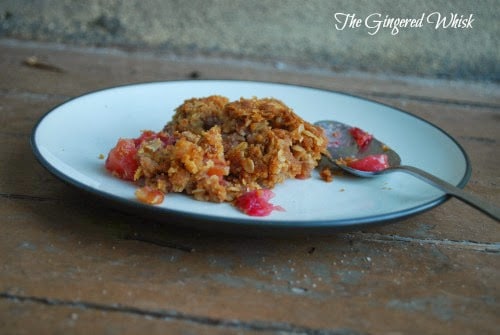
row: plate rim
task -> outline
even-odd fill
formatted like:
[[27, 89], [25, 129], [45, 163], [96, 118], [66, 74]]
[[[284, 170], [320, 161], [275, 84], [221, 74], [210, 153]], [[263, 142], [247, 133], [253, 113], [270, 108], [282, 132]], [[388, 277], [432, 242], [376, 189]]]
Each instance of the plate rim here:
[[[397, 111], [426, 124], [432, 127], [448, 138], [459, 150], [465, 160], [465, 172], [456, 187], [462, 188], [466, 185], [470, 178], [472, 171], [469, 157], [462, 145], [452, 136], [438, 126], [418, 116], [394, 106], [350, 93], [304, 85], [287, 83], [276, 81], [264, 81], [224, 79], [204, 79], [190, 80], [180, 79], [178, 80], [170, 80], [146, 81], [106, 87], [89, 91], [70, 98], [52, 107], [39, 118], [33, 127], [29, 140], [34, 156], [41, 165], [58, 179], [78, 189], [111, 202], [122, 207], [127, 211], [135, 212], [139, 211], [146, 215], [155, 214], [154, 219], [161, 221], [170, 221], [175, 218], [188, 218], [204, 222], [216, 223], [224, 227], [230, 224], [236, 228], [256, 228], [260, 230], [293, 229], [307, 230], [328, 229], [336, 230], [388, 223], [397, 220], [401, 220], [427, 211], [438, 206], [452, 197], [447, 194], [419, 205], [393, 212], [375, 215], [333, 219], [283, 221], [273, 219], [248, 217], [236, 218], [178, 211], [174, 209], [158, 207], [133, 201], [112, 193], [98, 190], [79, 181], [63, 173], [48, 161], [41, 152], [36, 141], [36, 134], [48, 116], [62, 106], [80, 98], [109, 90], [158, 84], [192, 83], [201, 82], [236, 83], [277, 85], [316, 90], [329, 93], [333, 93], [383, 106]], [[180, 223], [185, 226], [200, 226], [188, 222]], [[212, 230], [214, 225], [204, 227]]]

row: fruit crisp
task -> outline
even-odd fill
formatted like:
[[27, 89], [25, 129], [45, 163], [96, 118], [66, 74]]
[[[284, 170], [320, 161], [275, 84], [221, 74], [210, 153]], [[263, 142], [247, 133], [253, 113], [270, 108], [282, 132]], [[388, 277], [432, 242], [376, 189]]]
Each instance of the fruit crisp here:
[[289, 178], [307, 179], [320, 160], [322, 153], [326, 153], [327, 141], [322, 129], [303, 120], [281, 101], [271, 98], [259, 99], [255, 98], [247, 99], [243, 98], [230, 102], [226, 97], [215, 95], [209, 97], [189, 99], [177, 108], [171, 121], [159, 132], [144, 131], [140, 137], [135, 139], [120, 139], [115, 147], [110, 152], [106, 161], [106, 168], [117, 177], [137, 182], [142, 188], [135, 193], [139, 200], [148, 203], [160, 203], [163, 199], [161, 195], [173, 192], [181, 192], [191, 195], [198, 200], [216, 202], [233, 202], [239, 197], [250, 191], [269, 189]]

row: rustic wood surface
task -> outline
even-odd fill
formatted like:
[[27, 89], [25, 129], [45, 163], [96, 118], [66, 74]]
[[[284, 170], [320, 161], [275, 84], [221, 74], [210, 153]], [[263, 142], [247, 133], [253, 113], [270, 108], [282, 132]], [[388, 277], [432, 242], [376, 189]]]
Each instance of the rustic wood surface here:
[[0, 241], [0, 332], [4, 334], [82, 334], [97, 333], [116, 334], [155, 333], [206, 334], [498, 334], [500, 327], [500, 227], [497, 222], [455, 199], [420, 215], [386, 225], [328, 235], [279, 238], [225, 235], [180, 229], [121, 212], [97, 203], [94, 198], [56, 179], [37, 162], [31, 150], [29, 136], [38, 119], [52, 107], [80, 94], [111, 86], [138, 82], [186, 79], [240, 79], [290, 83], [335, 90], [364, 97], [406, 110], [435, 124], [451, 134], [467, 151], [473, 168], [472, 176], [465, 189], [498, 205], [500, 201], [500, 89], [496, 84], [453, 82], [361, 74], [334, 74], [311, 70], [291, 69], [216, 59], [179, 59], [159, 55], [103, 49], [83, 49], [58, 45], [0, 40], [0, 211], [2, 226]]

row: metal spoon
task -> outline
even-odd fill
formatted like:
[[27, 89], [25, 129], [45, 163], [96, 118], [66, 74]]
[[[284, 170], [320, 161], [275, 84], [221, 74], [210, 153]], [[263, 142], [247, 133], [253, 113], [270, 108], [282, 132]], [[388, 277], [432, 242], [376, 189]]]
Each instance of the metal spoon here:
[[[500, 221], [500, 208], [488, 203], [477, 197], [465, 192], [461, 189], [433, 175], [413, 166], [401, 165], [401, 160], [398, 154], [383, 143], [372, 137], [368, 144], [361, 149], [353, 137], [350, 132], [353, 127], [336, 121], [325, 120], [314, 123], [324, 129], [328, 139], [328, 151], [330, 156], [325, 155], [324, 157], [335, 166], [354, 175], [362, 177], [371, 177], [395, 171], [406, 172], [438, 188], [447, 194], [455, 197], [465, 202], [486, 214], [495, 220]], [[362, 171], [348, 166], [345, 162], [345, 158], [361, 159], [373, 155], [378, 155], [386, 153], [389, 167], [379, 171]]]

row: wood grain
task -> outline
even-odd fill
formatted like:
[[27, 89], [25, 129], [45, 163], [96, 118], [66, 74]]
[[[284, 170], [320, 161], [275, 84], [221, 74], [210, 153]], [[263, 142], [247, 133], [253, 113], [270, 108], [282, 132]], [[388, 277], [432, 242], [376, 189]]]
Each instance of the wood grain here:
[[[109, 86], [148, 81], [188, 79], [237, 79], [282, 82], [340, 91], [375, 100], [407, 111], [437, 125], [453, 136], [467, 151], [474, 171], [465, 190], [500, 204], [499, 156], [500, 92], [496, 84], [452, 82], [341, 73], [321, 73], [308, 69], [281, 70], [251, 63], [193, 59], [169, 59], [156, 54], [133, 53], [104, 49], [83, 49], [5, 40], [0, 42], [0, 142], [0, 211], [3, 233], [0, 237], [0, 328], [7, 333], [87, 333], [91, 331], [126, 334], [146, 331], [150, 333], [347, 334], [417, 334], [428, 333], [493, 334], [498, 331], [500, 247], [500, 231], [498, 223], [454, 199], [426, 213], [386, 225], [328, 235], [278, 238], [216, 234], [178, 228], [121, 212], [99, 203], [92, 197], [61, 182], [39, 165], [31, 152], [29, 137], [38, 119], [56, 105], [81, 94]], [[32, 56], [58, 69], [31, 66], [24, 61]]]

